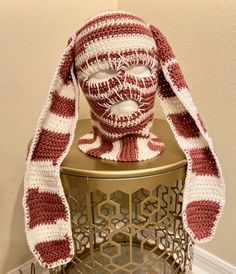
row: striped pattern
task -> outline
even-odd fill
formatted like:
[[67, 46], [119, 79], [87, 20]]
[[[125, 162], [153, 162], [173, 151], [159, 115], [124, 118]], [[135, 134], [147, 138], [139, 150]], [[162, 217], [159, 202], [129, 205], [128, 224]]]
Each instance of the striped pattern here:
[[[150, 132], [153, 120], [155, 96], [157, 95], [167, 119], [179, 145], [187, 157], [188, 165], [184, 194], [182, 214], [185, 228], [196, 243], [210, 240], [214, 235], [216, 227], [223, 210], [225, 189], [222, 171], [211, 140], [189, 92], [188, 87], [174, 54], [166, 39], [157, 28], [131, 13], [120, 11], [110, 11], [101, 13], [91, 18], [68, 40], [66, 48], [58, 65], [49, 91], [47, 100], [40, 115], [30, 149], [27, 154], [26, 170], [24, 180], [24, 192], [23, 203], [25, 218], [26, 237], [31, 251], [42, 266], [48, 268], [52, 268], [69, 262], [74, 254], [69, 207], [62, 186], [60, 178], [60, 165], [67, 154], [73, 141], [78, 114], [79, 84], [83, 91], [91, 108], [91, 115], [93, 130], [79, 139], [78, 149], [89, 155], [98, 158], [119, 161], [140, 161], [150, 159], [162, 153], [164, 146], [163, 142]], [[111, 111], [112, 105], [117, 104], [125, 100], [134, 100], [139, 108], [129, 114], [116, 114]], [[91, 75], [99, 71], [110, 69], [116, 72], [107, 80], [94, 83], [90, 79]], [[126, 72], [131, 66], [144, 65], [150, 72], [149, 76], [132, 75]]]
[[66, 117], [73, 117], [75, 113], [75, 104], [74, 99], [69, 99], [63, 96], [60, 96], [57, 91], [52, 95], [52, 103], [50, 107], [50, 112], [55, 114], [59, 116]]
[[175, 136], [178, 143], [186, 155], [188, 163], [183, 202], [182, 214], [184, 226], [187, 231], [195, 242], [206, 242], [213, 238], [216, 228], [224, 207], [225, 199], [225, 185], [220, 165], [214, 150], [212, 141], [208, 134], [200, 116], [189, 92], [187, 84], [171, 48], [163, 34], [154, 26], [149, 24], [159, 50], [159, 58], [161, 68], [158, 79], [158, 90], [157, 94], [166, 117]]
[[100, 136], [93, 133], [90, 133], [85, 135], [80, 138], [78, 144], [78, 148], [83, 152], [91, 156], [99, 158], [108, 160], [121, 161], [141, 161], [145, 160], [150, 159], [162, 153], [164, 148], [164, 144], [161, 139], [156, 137], [155, 135], [151, 133], [149, 138], [145, 138], [134, 135], [128, 135], [118, 139], [117, 141], [108, 141], [101, 138]]
[[70, 71], [74, 58], [74, 48], [75, 38], [68, 41], [68, 46], [64, 52], [53, 79], [48, 98], [39, 118], [35, 135], [32, 142], [31, 147], [27, 155], [27, 163], [24, 181], [24, 191], [23, 204], [25, 215], [25, 223], [27, 240], [31, 251], [42, 266], [48, 268], [52, 268], [67, 263], [73, 258], [74, 252], [70, 222], [70, 214], [69, 209], [60, 180], [59, 169], [61, 163], [68, 151], [73, 140], [75, 126], [78, 114], [78, 90], [71, 78]]
[[42, 128], [39, 135], [37, 144], [36, 145], [33, 152], [31, 159], [33, 161], [38, 161], [51, 160], [54, 166], [55, 165], [56, 165], [59, 158], [67, 147], [70, 137], [70, 133], [61, 133], [50, 131], [46, 129]]

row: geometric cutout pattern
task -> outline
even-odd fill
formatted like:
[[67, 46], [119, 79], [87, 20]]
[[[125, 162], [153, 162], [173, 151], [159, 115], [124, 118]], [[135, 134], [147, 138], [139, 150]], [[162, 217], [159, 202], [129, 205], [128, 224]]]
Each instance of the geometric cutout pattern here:
[[194, 245], [190, 237], [183, 227], [181, 214], [184, 184], [184, 180], [177, 180], [168, 186], [157, 183], [153, 189], [147, 188], [140, 188], [133, 192], [125, 192], [118, 189], [110, 193], [97, 189], [91, 192], [87, 192], [81, 187], [69, 187], [69, 192], [67, 197], [70, 208], [75, 251], [75, 255], [71, 263], [66, 266], [63, 271], [67, 273], [100, 273], [107, 274], [111, 273], [120, 274], [154, 273], [158, 274], [171, 273], [186, 273], [192, 269], [193, 249]]

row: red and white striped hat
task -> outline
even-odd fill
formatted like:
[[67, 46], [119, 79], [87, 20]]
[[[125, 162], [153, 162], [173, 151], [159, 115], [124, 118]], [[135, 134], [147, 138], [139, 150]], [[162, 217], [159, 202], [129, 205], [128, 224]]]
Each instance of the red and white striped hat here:
[[[165, 115], [179, 145], [184, 152], [188, 163], [183, 200], [182, 217], [185, 228], [195, 242], [207, 242], [214, 236], [216, 228], [224, 207], [225, 193], [225, 185], [220, 165], [213, 144], [194, 103], [183, 75], [173, 52], [165, 37], [157, 27], [128, 12], [120, 11], [109, 11], [98, 14], [87, 21], [70, 39], [57, 68], [44, 106], [37, 123], [36, 131], [27, 158], [24, 186], [23, 204], [25, 215], [25, 226], [27, 239], [30, 249], [41, 265], [48, 268], [59, 266], [68, 262], [73, 258], [74, 254], [69, 208], [65, 197], [60, 178], [60, 166], [69, 151], [74, 138], [74, 134], [78, 117], [79, 97], [79, 85], [85, 94], [91, 108], [91, 115], [93, 126], [93, 135], [84, 136], [80, 141], [80, 149], [90, 155], [101, 158], [124, 161], [136, 161], [151, 158], [161, 153], [163, 146], [162, 142], [149, 132], [153, 116], [154, 99], [157, 95]], [[114, 121], [114, 116], [109, 111], [111, 104], [128, 97], [127, 92], [142, 104], [148, 106], [136, 116], [131, 114], [128, 119], [124, 116]], [[111, 69], [117, 69], [117, 75], [99, 84], [89, 85], [89, 75], [103, 69]], [[150, 67], [150, 73], [149, 77], [131, 76], [125, 75], [125, 69], [136, 61], [138, 65], [142, 64]], [[121, 148], [131, 139], [121, 142], [121, 138], [126, 138], [127, 130], [132, 137], [133, 148], [125, 154]], [[140, 156], [139, 151], [143, 147], [136, 145], [146, 138], [149, 141], [144, 144], [146, 152]], [[124, 88], [116, 89], [117, 85]], [[123, 87], [129, 85], [129, 90]]]

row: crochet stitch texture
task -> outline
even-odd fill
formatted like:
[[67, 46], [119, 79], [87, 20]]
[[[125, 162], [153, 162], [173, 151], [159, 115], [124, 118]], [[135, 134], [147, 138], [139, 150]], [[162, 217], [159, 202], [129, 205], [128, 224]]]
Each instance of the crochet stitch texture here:
[[[69, 151], [74, 138], [74, 134], [78, 117], [79, 93], [79, 86], [83, 91], [91, 108], [91, 116], [93, 131], [79, 139], [79, 148], [89, 155], [100, 158], [122, 161], [139, 161], [155, 157], [162, 152], [164, 145], [160, 139], [149, 132], [152, 125], [155, 95], [157, 96], [163, 109], [166, 118], [180, 147], [185, 154], [188, 162], [183, 201], [182, 215], [184, 227], [195, 242], [206, 242], [213, 238], [218, 223], [224, 207], [225, 193], [225, 185], [220, 165], [210, 137], [193, 101], [186, 82], [173, 52], [165, 37], [156, 26], [147, 23], [136, 15], [122, 11], [111, 11], [98, 14], [87, 21], [69, 40], [55, 73], [45, 104], [38, 120], [36, 130], [27, 158], [24, 182], [24, 195], [22, 203], [24, 208], [26, 237], [31, 251], [42, 266], [48, 268], [59, 266], [68, 262], [73, 258], [74, 252], [69, 209], [60, 179], [60, 166]], [[139, 110], [131, 114], [118, 116], [110, 111], [112, 104], [131, 98], [139, 103]], [[89, 78], [92, 73], [111, 68], [117, 72], [115, 76], [95, 84], [90, 83]], [[147, 65], [150, 70], [150, 75], [146, 77], [128, 75], [125, 70], [132, 65]]]

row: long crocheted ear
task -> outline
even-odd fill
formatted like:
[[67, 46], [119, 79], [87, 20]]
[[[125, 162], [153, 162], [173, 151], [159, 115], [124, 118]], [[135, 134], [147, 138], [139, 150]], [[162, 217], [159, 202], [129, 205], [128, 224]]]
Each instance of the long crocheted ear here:
[[43, 267], [50, 268], [64, 264], [70, 261], [74, 254], [69, 209], [60, 179], [60, 165], [67, 154], [73, 141], [76, 124], [78, 116], [78, 98], [79, 94], [77, 82], [74, 72], [74, 55], [75, 37], [68, 39], [68, 45], [64, 52], [57, 68], [50, 88], [48, 93], [48, 97], [38, 120], [35, 134], [33, 138], [31, 146], [27, 156], [26, 169], [24, 180], [24, 195], [22, 203], [24, 209], [25, 219], [25, 226], [27, 241], [31, 251], [38, 261]]
[[201, 118], [193, 101], [186, 82], [171, 48], [163, 34], [155, 26], [148, 24], [157, 46], [157, 51], [160, 67], [158, 78], [159, 83], [158, 88], [157, 95], [161, 104], [167, 120], [171, 128], [180, 147], [185, 153], [187, 160], [187, 171], [185, 183], [182, 212], [184, 227], [191, 237], [196, 242], [206, 242], [213, 238], [216, 228], [224, 207], [225, 195], [225, 185], [220, 165], [216, 154], [214, 150], [212, 141], [208, 134]]

